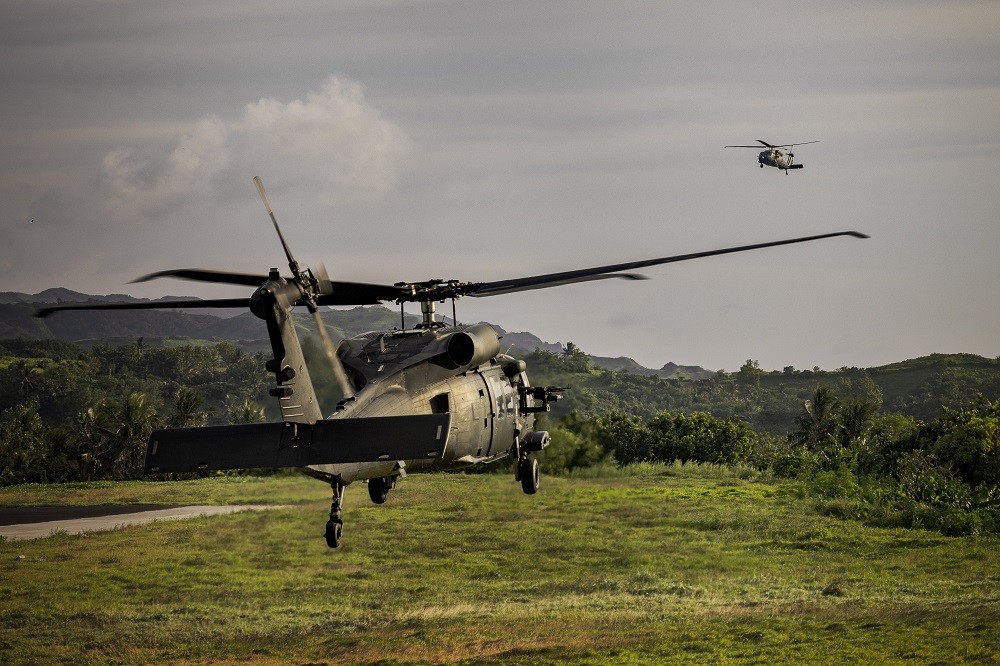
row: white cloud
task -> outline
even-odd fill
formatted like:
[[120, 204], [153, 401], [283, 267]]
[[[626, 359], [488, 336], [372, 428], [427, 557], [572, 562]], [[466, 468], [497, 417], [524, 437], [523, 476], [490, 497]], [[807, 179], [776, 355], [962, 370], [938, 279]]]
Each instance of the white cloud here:
[[327, 198], [326, 203], [344, 202], [349, 204], [366, 201], [390, 191], [410, 148], [410, 139], [396, 124], [382, 118], [379, 111], [366, 100], [360, 84], [330, 76], [318, 90], [286, 103], [269, 97], [246, 105], [240, 117], [229, 122], [216, 115], [206, 115], [172, 141], [172, 145], [159, 155], [141, 156], [128, 148], [118, 148], [106, 154], [101, 166], [101, 181], [110, 208], [126, 212], [154, 212], [190, 197], [216, 197], [230, 180], [246, 181], [248, 174], [261, 171], [274, 176], [269, 182], [300, 185]]

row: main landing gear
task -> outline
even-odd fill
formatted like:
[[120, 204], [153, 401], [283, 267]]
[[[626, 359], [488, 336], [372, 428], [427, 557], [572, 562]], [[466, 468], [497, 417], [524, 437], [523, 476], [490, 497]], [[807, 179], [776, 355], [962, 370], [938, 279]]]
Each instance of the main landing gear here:
[[[324, 534], [327, 544], [331, 548], [338, 548], [342, 537], [343, 529], [343, 521], [341, 517], [343, 495], [346, 486], [339, 479], [335, 478], [330, 482], [333, 493], [329, 517]], [[396, 476], [388, 476], [369, 479], [367, 484], [370, 498], [376, 504], [381, 504], [385, 502], [389, 492], [394, 485]]]
[[383, 504], [387, 499], [388, 493], [394, 485], [394, 477], [382, 477], [369, 479], [367, 483], [369, 496], [374, 504]]
[[338, 548], [341, 539], [343, 530], [343, 521], [341, 518], [342, 501], [345, 485], [336, 479], [330, 483], [333, 490], [333, 495], [330, 512], [330, 516], [326, 526], [325, 536], [327, 544], [330, 548]]

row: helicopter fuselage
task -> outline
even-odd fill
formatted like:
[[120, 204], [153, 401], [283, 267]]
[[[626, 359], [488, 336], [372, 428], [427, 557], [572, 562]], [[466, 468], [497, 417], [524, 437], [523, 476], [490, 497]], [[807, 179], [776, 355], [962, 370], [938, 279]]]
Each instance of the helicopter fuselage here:
[[794, 154], [778, 149], [768, 149], [770, 150], [761, 151], [758, 156], [758, 161], [763, 169], [764, 165], [788, 171], [788, 169], [801, 168], [802, 165], [794, 165]]
[[401, 416], [451, 413], [451, 423], [445, 450], [440, 458], [309, 466], [301, 471], [325, 481], [336, 479], [345, 484], [358, 480], [399, 476], [411, 472], [451, 469], [495, 461], [510, 455], [519, 441], [533, 430], [535, 402], [526, 390], [529, 386], [524, 363], [499, 353], [499, 336], [488, 323], [470, 326], [421, 328], [411, 330], [371, 332], [343, 341], [337, 353], [355, 391], [351, 397], [341, 401], [329, 419]]

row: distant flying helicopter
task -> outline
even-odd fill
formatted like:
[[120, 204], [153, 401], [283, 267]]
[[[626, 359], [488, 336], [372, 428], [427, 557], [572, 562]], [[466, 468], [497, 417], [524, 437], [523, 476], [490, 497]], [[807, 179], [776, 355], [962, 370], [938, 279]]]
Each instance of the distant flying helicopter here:
[[[37, 311], [41, 318], [63, 310], [246, 307], [265, 322], [273, 354], [264, 367], [276, 378], [270, 394], [279, 401], [281, 423], [161, 429], [153, 431], [146, 448], [145, 473], [190, 473], [204, 470], [293, 467], [332, 486], [333, 496], [324, 538], [331, 549], [340, 545], [343, 527], [341, 510], [344, 488], [354, 481], [366, 481], [370, 498], [376, 505], [385, 502], [391, 488], [409, 473], [463, 468], [513, 458], [514, 474], [524, 493], [536, 494], [539, 484], [538, 462], [530, 454], [543, 450], [549, 442], [548, 432], [534, 430], [534, 415], [548, 410], [568, 387], [531, 386], [524, 362], [502, 353], [498, 334], [490, 324], [457, 324], [454, 301], [462, 296], [483, 297], [611, 278], [637, 280], [645, 276], [625, 271], [661, 264], [842, 236], [868, 238], [853, 230], [492, 282], [441, 280], [377, 284], [331, 281], [321, 263], [314, 270], [298, 264], [285, 241], [259, 178], [253, 179], [283, 247], [292, 277], [283, 277], [275, 267], [266, 276], [199, 269], [168, 270], [148, 275], [136, 281], [167, 277], [254, 287], [250, 297], [164, 302], [62, 304]], [[420, 302], [423, 322], [413, 328], [370, 332], [342, 341], [335, 351], [318, 311], [325, 305], [371, 305], [385, 302]], [[304, 305], [312, 314], [331, 367], [345, 396], [326, 419], [322, 414], [291, 314], [295, 305]], [[436, 319], [436, 303], [452, 300], [453, 325]], [[494, 249], [486, 245], [485, 257]]]
[[[799, 145], [805, 145], [819, 142], [818, 140], [814, 141], [778, 145], [774, 145], [759, 139], [756, 140], [761, 144], [767, 147], [767, 150], [761, 151], [758, 156], [758, 161], [762, 169], [765, 165], [784, 170], [787, 175], [789, 169], [802, 169], [803, 165], [794, 163], [794, 154], [790, 151], [781, 150], [781, 148], [789, 148]], [[734, 147], [751, 148], [759, 149], [759, 146], [751, 145], [729, 145], [724, 148]]]

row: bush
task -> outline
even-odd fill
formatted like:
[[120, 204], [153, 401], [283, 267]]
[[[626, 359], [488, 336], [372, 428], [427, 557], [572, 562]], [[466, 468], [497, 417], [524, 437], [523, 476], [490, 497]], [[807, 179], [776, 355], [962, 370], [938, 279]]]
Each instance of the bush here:
[[758, 435], [739, 419], [720, 419], [703, 412], [684, 414], [660, 413], [644, 424], [641, 418], [614, 411], [598, 417], [595, 421], [596, 438], [606, 451], [614, 451], [615, 459], [622, 465], [645, 461], [670, 463], [674, 461], [725, 464], [739, 463], [751, 458]]
[[915, 503], [928, 505], [934, 507], [967, 510], [972, 508], [972, 489], [960, 479], [956, 478], [949, 467], [942, 465], [933, 457], [921, 452], [914, 452], [904, 457], [899, 463], [899, 492], [902, 497]]
[[542, 472], [551, 475], [561, 475], [581, 467], [589, 467], [601, 461], [605, 456], [604, 451], [599, 443], [564, 427], [557, 425], [548, 429], [551, 439], [550, 443], [537, 457]]
[[1000, 485], [1000, 418], [993, 416], [987, 417], [970, 415], [966, 421], [958, 426], [951, 432], [938, 439], [932, 450], [939, 459], [950, 461], [958, 476], [974, 487], [985, 485], [993, 486]]
[[747, 457], [756, 434], [741, 421], [734, 419], [718, 419], [704, 412], [674, 415], [664, 412], [650, 420], [647, 426], [653, 438], [652, 451], [655, 459], [667, 462], [675, 460], [727, 464], [739, 462]]
[[850, 499], [857, 498], [861, 493], [861, 487], [853, 471], [845, 465], [834, 470], [818, 471], [811, 479], [807, 481], [809, 494], [822, 500], [843, 499]]

